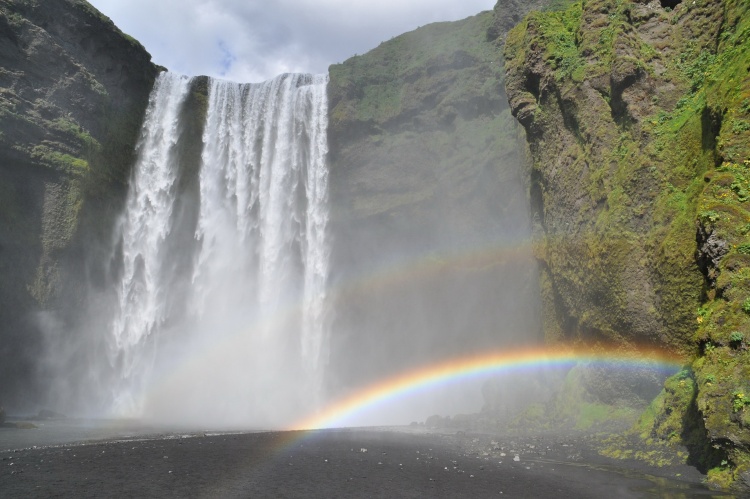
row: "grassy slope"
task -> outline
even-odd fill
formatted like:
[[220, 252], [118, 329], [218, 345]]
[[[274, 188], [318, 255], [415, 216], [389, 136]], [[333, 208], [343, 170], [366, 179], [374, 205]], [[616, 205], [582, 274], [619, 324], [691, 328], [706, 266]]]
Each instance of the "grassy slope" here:
[[[371, 250], [371, 245], [407, 239], [426, 248], [442, 237], [439, 221], [449, 216], [454, 220], [452, 226], [468, 239], [484, 232], [495, 231], [479, 213], [486, 209], [487, 190], [499, 189], [507, 192], [510, 201], [496, 203], [499, 211], [506, 205], [516, 206], [523, 195], [501, 185], [521, 181], [517, 171], [504, 165], [517, 165], [518, 150], [515, 144], [515, 128], [503, 91], [502, 61], [496, 40], [487, 40], [487, 32], [493, 21], [492, 13], [487, 12], [458, 22], [433, 24], [394, 38], [363, 55], [330, 67], [329, 102], [329, 140], [334, 224], [349, 235], [350, 242], [359, 258]], [[357, 226], [369, 220], [371, 228], [360, 235]], [[376, 229], [382, 231], [383, 237], [366, 243]]]
[[[358, 161], [357, 149], [366, 148], [364, 163], [397, 166], [403, 182], [409, 182], [410, 172], [426, 168], [445, 177], [461, 177], [461, 172], [455, 169], [467, 163], [489, 163], [513, 148], [512, 122], [502, 95], [502, 61], [495, 44], [487, 41], [486, 32], [492, 21], [492, 14], [486, 13], [457, 23], [437, 23], [394, 38], [364, 55], [354, 57], [330, 68], [330, 133], [332, 145], [332, 169], [352, 168], [352, 159]], [[425, 189], [427, 184], [415, 178], [408, 193], [391, 196], [383, 195], [369, 204], [357, 207], [357, 215], [370, 216], [375, 211], [384, 213], [426, 200], [437, 193]], [[382, 185], [374, 178], [367, 184], [378, 188]], [[492, 131], [503, 130], [498, 140]], [[346, 157], [346, 165], [336, 160]]]
[[[363, 272], [380, 272], [396, 265], [408, 269], [427, 260], [436, 271], [358, 289], [340, 296], [331, 342], [331, 365], [340, 370], [330, 378], [362, 383], [374, 381], [390, 370], [405, 369], [438, 356], [465, 353], [469, 349], [492, 348], [512, 335], [539, 336], [539, 326], [531, 324], [534, 280], [532, 261], [519, 261], [512, 267], [504, 264], [503, 248], [519, 243], [529, 233], [517, 140], [517, 127], [509, 111], [503, 88], [501, 38], [491, 11], [459, 21], [432, 24], [394, 38], [370, 51], [329, 68], [329, 115], [331, 231], [335, 236], [331, 258], [337, 284], [361, 278]], [[519, 303], [511, 318], [503, 311], [515, 300]], [[498, 332], [497, 323], [512, 331]]]

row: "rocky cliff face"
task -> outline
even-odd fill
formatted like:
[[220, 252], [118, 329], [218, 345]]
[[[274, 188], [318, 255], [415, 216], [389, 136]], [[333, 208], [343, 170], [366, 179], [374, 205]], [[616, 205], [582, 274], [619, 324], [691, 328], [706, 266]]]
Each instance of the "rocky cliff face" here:
[[550, 341], [597, 341], [629, 344], [650, 343], [681, 351], [695, 363], [671, 382], [642, 423], [646, 438], [687, 443], [697, 464], [712, 469], [713, 477], [748, 478], [748, 366], [747, 336], [750, 330], [747, 235], [750, 163], [750, 57], [748, 49], [750, 5], [734, 0], [658, 1], [583, 0], [560, 12], [533, 13], [511, 32], [506, 45], [507, 89], [512, 111], [526, 130], [530, 154], [530, 189], [536, 240], [535, 254], [540, 263], [545, 333]]
[[[338, 304], [331, 348], [332, 377], [352, 387], [432, 359], [525, 342], [544, 334], [550, 342], [649, 344], [681, 352], [691, 365], [671, 379], [635, 428], [649, 442], [688, 445], [690, 459], [717, 481], [750, 482], [750, 236], [750, 50], [750, 6], [745, 0], [556, 0], [554, 8], [522, 17], [544, 1], [500, 0], [494, 10], [459, 22], [431, 25], [393, 39], [330, 69], [330, 151], [334, 287]], [[105, 268], [112, 224], [121, 208], [143, 113], [157, 71], [145, 50], [82, 0], [0, 0], [0, 401], [21, 408], [41, 344], [43, 309], [65, 322], [84, 301], [83, 282], [103, 289], [114, 269]], [[180, 179], [180, 190], [195, 196], [196, 146], [205, 109], [206, 79], [194, 80], [181, 154], [193, 160]], [[195, 216], [186, 200], [180, 209], [186, 229], [174, 240], [190, 239]], [[529, 150], [518, 149], [512, 112], [525, 130]], [[541, 289], [541, 324], [537, 319], [536, 297]], [[518, 168], [526, 152], [530, 163], [525, 173]], [[617, 384], [606, 389], [621, 394]]]
[[144, 47], [117, 29], [111, 22], [83, 0], [0, 0], [0, 151], [0, 329], [2, 336], [0, 351], [0, 401], [20, 408], [29, 390], [41, 338], [40, 309], [59, 309], [63, 318], [67, 308], [80, 303], [83, 297], [77, 283], [87, 280], [100, 281], [106, 277], [88, 263], [105, 260], [95, 253], [107, 237], [124, 195], [141, 121], [157, 71]]
[[525, 256], [522, 245], [528, 242], [529, 224], [514, 121], [510, 115], [503, 87], [504, 74], [501, 47], [508, 27], [539, 2], [500, 2], [495, 10], [458, 22], [433, 24], [395, 38], [367, 53], [330, 67], [329, 102], [330, 177], [332, 214], [334, 289], [338, 290], [330, 363], [337, 372], [333, 377], [353, 386], [436, 359], [531, 340], [540, 336], [534, 311], [536, 282], [533, 263]]

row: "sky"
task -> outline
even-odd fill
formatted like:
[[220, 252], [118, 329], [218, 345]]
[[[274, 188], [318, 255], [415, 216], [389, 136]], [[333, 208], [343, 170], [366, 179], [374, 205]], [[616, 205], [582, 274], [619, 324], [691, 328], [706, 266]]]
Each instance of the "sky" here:
[[242, 82], [260, 82], [286, 72], [326, 73], [329, 65], [366, 52], [392, 37], [432, 22], [459, 20], [492, 8], [496, 0], [88, 0], [113, 21], [121, 30], [139, 40], [151, 54], [154, 62], [176, 72], [188, 75], [207, 75]]

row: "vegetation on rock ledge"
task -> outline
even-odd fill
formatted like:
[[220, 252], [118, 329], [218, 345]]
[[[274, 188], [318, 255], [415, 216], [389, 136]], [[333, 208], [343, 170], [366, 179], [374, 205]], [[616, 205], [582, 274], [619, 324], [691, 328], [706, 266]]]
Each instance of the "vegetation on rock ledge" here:
[[534, 13], [510, 33], [506, 46], [507, 88], [513, 112], [526, 128], [531, 154], [531, 196], [539, 239], [537, 255], [541, 263], [546, 332], [551, 340], [604, 339], [630, 343], [647, 342], [678, 350], [694, 360], [690, 376], [672, 380], [640, 425], [644, 438], [687, 444], [691, 458], [717, 468], [709, 474], [714, 480], [740, 479], [739, 485], [750, 486], [750, 433], [745, 404], [750, 365], [745, 339], [750, 327], [750, 261], [748, 248], [750, 228], [750, 86], [749, 67], [750, 5], [740, 0], [696, 0], [665, 9], [656, 1], [586, 0], [572, 3], [566, 11]]
[[4, 55], [0, 75], [0, 250], [3, 254], [0, 264], [3, 279], [0, 283], [0, 324], [4, 346], [0, 351], [0, 397], [6, 403], [27, 399], [37, 371], [41, 336], [39, 320], [29, 320], [41, 309], [56, 309], [61, 319], [83, 299], [81, 274], [96, 280], [105, 272], [91, 264], [102, 245], [111, 235], [112, 223], [121, 206], [134, 157], [134, 148], [150, 91], [158, 70], [143, 47], [122, 32], [85, 0], [0, 0], [0, 51]]

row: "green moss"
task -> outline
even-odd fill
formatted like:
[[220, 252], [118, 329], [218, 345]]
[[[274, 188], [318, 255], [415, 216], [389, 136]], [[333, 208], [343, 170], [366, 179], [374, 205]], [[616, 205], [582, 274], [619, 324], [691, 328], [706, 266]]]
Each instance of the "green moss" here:
[[559, 80], [569, 77], [583, 67], [585, 63], [578, 50], [576, 35], [580, 27], [582, 10], [580, 2], [566, 2], [567, 6], [560, 2], [557, 9], [550, 9], [538, 14], [531, 14], [526, 21], [537, 33], [543, 42], [546, 49], [544, 54], [552, 68], [556, 70], [555, 77]]
[[605, 404], [595, 403], [585, 403], [580, 406], [575, 426], [576, 429], [587, 430], [599, 424], [615, 421], [627, 420], [631, 420], [639, 413], [636, 409], [628, 407], [619, 407]]
[[[713, 164], [713, 155], [703, 150], [700, 138], [702, 131], [701, 114], [662, 113], [655, 117], [657, 139], [651, 147], [643, 142], [644, 136], [631, 129], [616, 100], [618, 90], [601, 88], [601, 82], [592, 83], [602, 96], [598, 102], [592, 99], [583, 104], [576, 104], [583, 97], [577, 85], [608, 74], [623, 80], [655, 71], [647, 62], [657, 59], [658, 53], [651, 44], [633, 36], [627, 2], [598, 1], [573, 4], [566, 12], [533, 14], [509, 34], [506, 49], [509, 72], [523, 73], [524, 54], [529, 47], [540, 46], [550, 71], [558, 82], [557, 90], [546, 83], [546, 95], [534, 96], [539, 100], [534, 121], [541, 127], [547, 126], [548, 118], [540, 119], [553, 105], [543, 99], [556, 98], [565, 120], [565, 128], [577, 139], [577, 145], [555, 153], [555, 158], [567, 158], [565, 167], [556, 170], [554, 184], [562, 186], [584, 186], [589, 198], [577, 198], [578, 212], [567, 217], [584, 233], [574, 236], [586, 242], [585, 252], [579, 243], [571, 246], [558, 245], [545, 253], [546, 262], [553, 267], [558, 291], [563, 294], [580, 330], [595, 331], [610, 338], [621, 338], [632, 333], [634, 323], [663, 322], [671, 325], [667, 338], [674, 347], [685, 349], [695, 325], [693, 311], [700, 298], [702, 278], [694, 266], [694, 228], [698, 194], [704, 185], [695, 177]], [[632, 271], [622, 269], [628, 258], [653, 263], [656, 292], [661, 297], [658, 307], [646, 307], [633, 316], [630, 282]], [[607, 22], [583, 27], [581, 19], [591, 17], [606, 12]], [[553, 159], [539, 157], [540, 171]], [[682, 160], [687, 155], [695, 160], [688, 163]], [[561, 230], [556, 227], [546, 229], [552, 233]], [[593, 255], [582, 260], [577, 254]], [[567, 264], [577, 260], [578, 267]], [[585, 232], [593, 228], [595, 235]]]
[[[540, 192], [542, 237], [551, 238], [538, 254], [545, 267], [542, 283], [546, 336], [552, 338], [603, 338], [635, 342], [656, 331], [649, 340], [695, 357], [695, 377], [670, 380], [665, 391], [641, 417], [638, 438], [689, 446], [691, 459], [707, 469], [721, 466], [714, 451], [724, 454], [728, 470], [742, 467], [750, 442], [743, 400], [731, 394], [739, 389], [731, 380], [748, 379], [744, 333], [750, 329], [750, 248], [750, 209], [750, 78], [746, 77], [750, 61], [750, 3], [733, 0], [712, 0], [697, 4], [684, 2], [671, 12], [649, 9], [630, 1], [588, 0], [557, 13], [534, 13], [509, 33], [506, 46], [507, 83], [511, 102], [519, 103], [531, 141], [532, 181]], [[726, 256], [703, 258], [702, 276], [696, 264], [696, 225]], [[644, 26], [653, 21], [662, 23], [662, 37], [644, 36]], [[634, 316], [634, 302], [653, 300]], [[646, 271], [636, 275], [629, 267], [634, 260]]]
[[[493, 21], [492, 12], [486, 12], [465, 20], [452, 23], [435, 23], [391, 39], [366, 54], [353, 57], [341, 64], [335, 64], [329, 67], [331, 104], [331, 127], [335, 128], [341, 123], [353, 120], [365, 122], [371, 120], [379, 124], [383, 124], [435, 97], [425, 83], [432, 78], [425, 68], [441, 70], [442, 86], [448, 89], [447, 96], [433, 104], [449, 113], [451, 108], [473, 96], [494, 97], [500, 85], [496, 78], [501, 78], [502, 58], [498, 56], [495, 45], [486, 41], [486, 34]], [[490, 66], [495, 75], [461, 70], [478, 65]]]
[[85, 159], [74, 157], [69, 154], [63, 153], [53, 149], [47, 145], [37, 145], [32, 150], [31, 155], [35, 160], [52, 167], [57, 168], [70, 174], [77, 175], [84, 175], [89, 168], [89, 163]]
[[576, 2], [576, 0], [550, 0], [545, 4], [541, 10], [545, 12], [552, 11], [562, 11], [567, 10], [570, 6]]
[[732, 469], [729, 465], [728, 461], [724, 461], [721, 465], [715, 467], [708, 470], [707, 475], [707, 481], [716, 486], [726, 489], [730, 487], [734, 481], [735, 477]]
[[550, 428], [552, 425], [549, 415], [549, 409], [545, 404], [539, 403], [531, 403], [512, 420], [508, 424], [509, 427], [514, 428], [523, 428], [527, 429], [532, 428], [541, 430]]
[[[550, 400], [544, 404], [538, 403], [532, 404], [516, 417], [510, 426], [529, 429], [529, 424], [538, 429], [553, 428], [566, 428], [583, 431], [608, 431], [617, 430], [630, 425], [634, 422], [640, 411], [638, 404], [629, 404], [622, 400], [616, 403], [604, 402], [601, 397], [603, 388], [592, 381], [602, 382], [602, 373], [598, 373], [583, 364], [568, 371], [560, 391]], [[612, 389], [606, 381], [603, 386]]]

